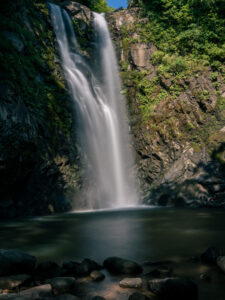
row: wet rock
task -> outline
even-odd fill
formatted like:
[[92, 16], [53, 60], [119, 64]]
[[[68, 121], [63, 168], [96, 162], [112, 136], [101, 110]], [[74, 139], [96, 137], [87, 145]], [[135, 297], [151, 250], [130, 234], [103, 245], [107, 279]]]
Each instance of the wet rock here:
[[25, 298], [26, 300], [30, 300], [43, 299], [41, 298], [52, 296], [52, 289], [50, 284], [44, 284], [46, 285], [42, 285], [35, 287], [31, 288], [21, 292], [20, 295], [21, 296]]
[[85, 259], [80, 263], [71, 261], [63, 263], [63, 273], [64, 275], [73, 276], [79, 276], [77, 277], [87, 276], [93, 271], [99, 270], [102, 268], [98, 263], [94, 261], [89, 259]]
[[54, 299], [59, 300], [78, 300], [79, 298], [73, 295], [69, 294], [64, 294], [62, 295], [61, 295], [54, 297]]
[[133, 294], [129, 296], [128, 300], [147, 300], [148, 298], [144, 295], [140, 293], [136, 293], [138, 292], [134, 293]]
[[72, 277], [57, 277], [55, 278], [49, 279], [47, 282], [48, 284], [49, 282], [52, 287], [52, 290], [54, 295], [58, 295], [70, 292], [74, 290], [75, 284], [76, 282], [74, 278]]
[[225, 256], [220, 256], [218, 257], [216, 263], [217, 261], [217, 264], [221, 270], [225, 273]]
[[0, 299], [3, 300], [27, 300], [27, 299], [17, 294], [0, 294]]
[[149, 272], [148, 272], [144, 275], [155, 276], [167, 276], [171, 274], [172, 270], [170, 267], [164, 266], [160, 266], [162, 267], [156, 268], [154, 269]]
[[198, 298], [198, 288], [196, 284], [192, 281], [188, 279], [182, 278], [166, 278], [164, 279], [160, 279], [150, 280], [149, 283], [149, 289], [160, 297], [160, 299], [165, 300], [197, 300]]
[[31, 277], [28, 275], [21, 274], [23, 275], [15, 275], [7, 277], [0, 277], [0, 289], [13, 289], [19, 286], [29, 279]]
[[216, 263], [217, 259], [219, 256], [223, 256], [223, 250], [219, 248], [213, 247], [208, 248], [201, 256], [201, 260], [204, 262], [209, 263]]
[[12, 275], [24, 273], [22, 274], [31, 274], [34, 269], [36, 263], [36, 259], [35, 257], [20, 251], [16, 250], [6, 250], [0, 249], [0, 276]]
[[124, 258], [114, 257], [110, 257], [105, 260], [103, 264], [105, 265], [103, 266], [111, 272], [111, 273], [120, 274], [128, 274], [133, 275], [138, 274], [142, 272], [142, 267], [135, 262], [123, 259]]
[[35, 270], [35, 277], [38, 278], [45, 279], [60, 276], [62, 271], [61, 272], [61, 268], [55, 262], [49, 261], [45, 261], [47, 262], [40, 263]]
[[93, 300], [104, 300], [106, 299], [100, 296], [96, 296], [91, 299]]
[[142, 286], [142, 279], [140, 278], [126, 278], [124, 279], [119, 282], [119, 286], [123, 288], [141, 288]]
[[90, 275], [93, 280], [96, 281], [100, 281], [105, 279], [105, 276], [102, 272], [98, 271], [92, 271]]

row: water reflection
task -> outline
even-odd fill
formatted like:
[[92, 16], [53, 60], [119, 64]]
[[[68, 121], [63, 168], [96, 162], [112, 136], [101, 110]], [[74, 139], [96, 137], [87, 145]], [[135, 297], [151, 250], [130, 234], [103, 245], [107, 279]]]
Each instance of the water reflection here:
[[13, 222], [0, 222], [0, 242], [2, 248], [17, 248], [35, 255], [41, 260], [51, 259], [60, 262], [67, 259], [81, 260], [86, 257], [92, 258], [101, 262], [108, 256], [112, 256], [116, 255], [132, 259], [140, 262], [148, 260], [175, 259], [198, 254], [205, 250], [209, 246], [216, 246], [225, 247], [224, 232], [225, 234], [225, 225], [224, 212], [216, 210], [193, 210], [171, 209], [148, 209], [143, 207], [138, 209], [106, 211], [101, 211], [93, 213], [74, 213], [20, 220]]

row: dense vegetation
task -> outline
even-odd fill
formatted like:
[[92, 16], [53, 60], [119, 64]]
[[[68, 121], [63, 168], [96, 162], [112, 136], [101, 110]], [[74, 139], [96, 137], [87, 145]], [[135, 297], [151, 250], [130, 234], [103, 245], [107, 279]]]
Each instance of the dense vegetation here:
[[91, 9], [92, 11], [101, 12], [109, 12], [113, 10], [112, 8], [107, 5], [107, 1], [105, 0], [78, 0], [77, 2], [81, 3], [81, 4], [85, 5]]
[[[180, 79], [189, 77], [197, 72], [208, 68], [212, 71], [211, 78], [218, 91], [220, 84], [218, 81], [219, 76], [225, 78], [225, 33], [224, 29], [225, 25], [225, 20], [224, 16], [225, 10], [225, 0], [174, 0], [155, 0], [151, 1], [143, 0], [134, 0], [129, 3], [129, 7], [136, 6], [143, 8], [142, 17], [147, 17], [149, 21], [138, 23], [128, 30], [124, 28], [124, 44], [127, 48], [132, 43], [140, 42], [144, 43], [153, 42], [156, 46], [158, 51], [156, 51], [151, 59], [152, 64], [156, 66], [158, 77], [153, 78], [151, 82], [147, 82], [145, 74], [131, 74], [138, 83], [139, 89], [139, 97], [144, 116], [147, 118], [156, 104], [169, 96], [176, 97], [178, 96], [182, 89], [177, 83]], [[157, 92], [159, 82], [162, 77], [166, 79], [173, 79], [173, 83], [169, 91], [169, 95], [167, 89], [162, 89]], [[219, 99], [218, 105], [225, 107], [225, 100]], [[132, 37], [135, 32], [139, 35], [140, 39], [138, 41]]]

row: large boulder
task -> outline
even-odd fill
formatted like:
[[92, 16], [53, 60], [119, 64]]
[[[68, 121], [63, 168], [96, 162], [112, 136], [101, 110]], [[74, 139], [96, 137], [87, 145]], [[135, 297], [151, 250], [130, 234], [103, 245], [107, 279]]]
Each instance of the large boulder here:
[[163, 279], [159, 279], [151, 280], [149, 282], [149, 289], [154, 293], [159, 296], [160, 300], [191, 300], [197, 300], [198, 298], [198, 288], [196, 284], [192, 281], [188, 279], [184, 278], [167, 278]]
[[42, 285], [38, 286], [25, 290], [20, 293], [20, 296], [24, 297], [27, 300], [45, 299], [47, 297], [52, 296], [52, 289], [50, 284], [44, 284], [46, 285]]
[[13, 293], [11, 294], [0, 294], [0, 299], [3, 300], [25, 300], [27, 299], [17, 294]]
[[95, 281], [101, 281], [105, 279], [105, 275], [101, 272], [97, 270], [96, 271], [92, 271], [90, 274], [90, 277]]
[[36, 262], [36, 258], [35, 257], [20, 251], [16, 250], [8, 250], [0, 249], [0, 276], [12, 275], [21, 274], [21, 273], [26, 274], [31, 274], [33, 271], [35, 267]]
[[201, 256], [201, 260], [204, 262], [209, 263], [216, 263], [217, 259], [219, 256], [223, 256], [224, 253], [222, 249], [220, 248], [213, 247], [209, 247]]
[[87, 276], [93, 271], [99, 270], [103, 268], [96, 262], [92, 260], [88, 259], [84, 259], [81, 263], [71, 261], [65, 262], [63, 264], [63, 274], [67, 276], [76, 276], [78, 277]]
[[126, 274], [133, 275], [138, 274], [142, 272], [142, 267], [135, 262], [121, 258], [117, 257], [108, 257], [104, 262], [104, 267], [110, 271], [111, 273], [120, 274]]
[[0, 277], [0, 289], [14, 289], [14, 288], [18, 287], [31, 278], [31, 276], [23, 274], [19, 275], [14, 275], [6, 277]]
[[129, 300], [146, 300], [150, 298], [148, 298], [143, 294], [136, 292], [132, 294], [131, 294], [128, 299]]
[[54, 295], [58, 295], [71, 292], [74, 290], [76, 281], [75, 280], [73, 277], [58, 277], [50, 279], [47, 282], [51, 284], [53, 293]]
[[140, 278], [125, 278], [119, 282], [119, 286], [123, 288], [141, 288], [142, 286], [142, 279]]

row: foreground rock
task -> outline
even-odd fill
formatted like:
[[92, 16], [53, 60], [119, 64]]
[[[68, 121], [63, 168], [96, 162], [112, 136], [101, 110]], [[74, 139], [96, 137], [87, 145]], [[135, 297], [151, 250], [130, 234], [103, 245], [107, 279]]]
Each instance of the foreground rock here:
[[99, 271], [92, 271], [90, 275], [91, 278], [95, 281], [101, 281], [105, 279], [105, 275], [101, 272]]
[[136, 293], [138, 292], [134, 293], [133, 294], [129, 296], [128, 300], [146, 300], [150, 298], [148, 298], [144, 295], [140, 293]]
[[35, 277], [38, 278], [46, 279], [49, 278], [60, 276], [62, 272], [60, 267], [54, 262], [50, 261], [46, 261], [39, 264], [35, 270]]
[[25, 300], [27, 299], [17, 294], [0, 294], [0, 299], [3, 300]]
[[67, 276], [75, 276], [79, 277], [91, 275], [89, 274], [93, 271], [94, 271], [102, 269], [102, 267], [96, 262], [92, 260], [88, 259], [84, 259], [81, 263], [71, 261], [65, 262], [63, 264], [63, 274]]
[[49, 279], [47, 282], [51, 284], [53, 294], [56, 295], [58, 295], [71, 292], [74, 290], [76, 281], [75, 280], [74, 278], [70, 277], [57, 277], [55, 278]]
[[142, 286], [142, 279], [140, 278], [124, 278], [126, 279], [121, 280], [119, 284], [120, 287], [125, 288], [141, 288]]
[[46, 285], [42, 285], [32, 288], [26, 290], [21, 292], [20, 295], [21, 296], [25, 299], [28, 300], [32, 300], [41, 299], [47, 297], [52, 296], [52, 289], [50, 284], [44, 284]]
[[114, 257], [109, 257], [111, 258], [107, 258], [104, 262], [104, 267], [110, 271], [111, 273], [120, 274], [126, 274], [133, 275], [138, 274], [142, 272], [142, 267], [135, 262], [123, 259], [124, 258]]
[[17, 287], [18, 287], [32, 277], [28, 276], [30, 275], [26, 275], [22, 274], [23, 275], [14, 275], [7, 277], [0, 277], [0, 289], [13, 289]]
[[217, 264], [221, 270], [225, 273], [225, 256], [221, 256], [217, 258]]
[[33, 271], [36, 263], [36, 259], [35, 257], [20, 251], [16, 250], [6, 250], [0, 249], [0, 276], [12, 275], [19, 274], [31, 274]]
[[160, 279], [150, 280], [149, 283], [149, 289], [154, 293], [160, 297], [160, 299], [165, 300], [197, 300], [198, 298], [198, 290], [197, 286], [193, 281], [183, 278], [166, 278], [164, 279]]
[[219, 256], [223, 256], [224, 253], [223, 250], [220, 248], [211, 247], [209, 248], [201, 255], [201, 259], [203, 262], [210, 263], [216, 263], [217, 259]]
[[45, 297], [44, 300], [78, 300], [80, 299], [75, 296], [70, 294], [61, 294], [61, 295], [49, 297]]

